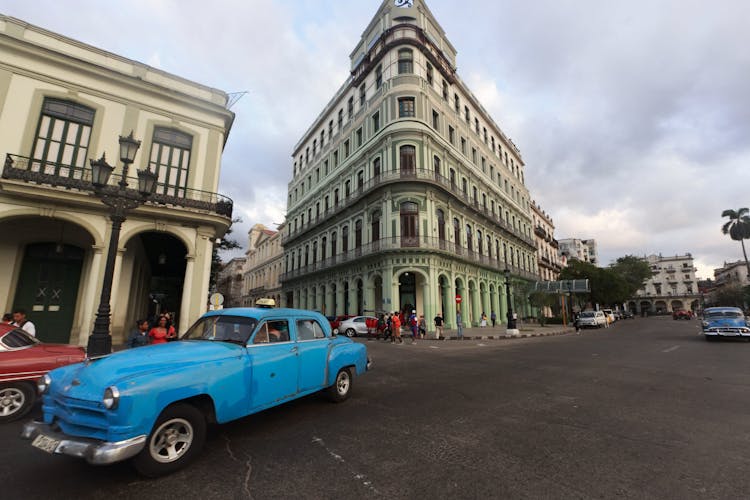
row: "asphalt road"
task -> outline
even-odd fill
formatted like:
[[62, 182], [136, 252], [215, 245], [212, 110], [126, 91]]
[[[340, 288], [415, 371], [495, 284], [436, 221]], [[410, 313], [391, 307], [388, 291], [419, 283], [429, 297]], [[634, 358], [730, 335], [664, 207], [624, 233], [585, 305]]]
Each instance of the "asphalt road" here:
[[748, 498], [750, 490], [750, 343], [729, 341], [709, 343], [698, 336], [697, 321], [675, 321], [664, 317], [623, 321], [611, 328], [574, 335], [504, 341], [425, 342], [398, 346], [377, 342], [366, 342], [375, 363], [374, 370], [357, 380], [352, 398], [339, 406], [315, 395], [212, 430], [204, 454], [187, 469], [165, 478], [150, 481], [137, 476], [128, 463], [96, 468], [74, 459], [44, 454], [18, 438], [20, 423], [0, 427], [0, 482], [3, 499], [84, 498], [205, 498], [657, 498], [661, 499]]

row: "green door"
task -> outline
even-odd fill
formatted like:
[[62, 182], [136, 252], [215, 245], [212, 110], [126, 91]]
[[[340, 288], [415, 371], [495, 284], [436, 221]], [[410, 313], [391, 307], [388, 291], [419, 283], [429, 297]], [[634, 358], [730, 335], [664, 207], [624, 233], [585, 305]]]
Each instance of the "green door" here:
[[14, 309], [21, 308], [26, 310], [27, 318], [34, 323], [38, 338], [44, 342], [69, 343], [74, 316], [84, 253], [82, 249], [68, 245], [59, 245], [52, 243], [29, 244], [26, 249], [14, 301]]

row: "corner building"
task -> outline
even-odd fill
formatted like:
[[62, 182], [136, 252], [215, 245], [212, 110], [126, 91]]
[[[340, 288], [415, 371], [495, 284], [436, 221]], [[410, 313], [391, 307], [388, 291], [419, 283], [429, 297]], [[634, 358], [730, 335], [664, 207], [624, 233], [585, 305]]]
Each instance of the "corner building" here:
[[[478, 325], [481, 313], [495, 311], [499, 319], [507, 317], [504, 269], [511, 271], [511, 288], [523, 281], [537, 279], [536, 245], [533, 238], [530, 197], [524, 181], [524, 164], [520, 153], [456, 74], [456, 51], [423, 1], [390, 0], [383, 2], [351, 55], [351, 75], [323, 110], [293, 150], [293, 178], [289, 185], [288, 208], [284, 238], [283, 302], [288, 306], [319, 310], [327, 314], [368, 314], [412, 308], [425, 315], [429, 329], [433, 329], [432, 318], [441, 311], [449, 327], [456, 327], [456, 296], [463, 298], [460, 307], [464, 324]], [[512, 304], [519, 316], [529, 314]]]

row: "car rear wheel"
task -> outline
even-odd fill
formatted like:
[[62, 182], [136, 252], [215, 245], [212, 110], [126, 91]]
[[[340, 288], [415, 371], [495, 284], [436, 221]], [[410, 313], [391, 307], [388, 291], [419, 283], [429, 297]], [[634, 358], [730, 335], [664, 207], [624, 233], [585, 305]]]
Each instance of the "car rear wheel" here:
[[352, 328], [350, 328], [345, 331], [346, 336], [352, 338], [350, 337], [355, 337], [356, 333], [356, 331]]
[[202, 412], [192, 405], [179, 403], [166, 408], [159, 417], [147, 439], [146, 446], [133, 460], [133, 464], [138, 472], [147, 477], [157, 477], [169, 474], [183, 467], [188, 463], [199, 453], [205, 442], [206, 432], [206, 420]]
[[328, 396], [332, 401], [337, 403], [342, 402], [349, 398], [351, 392], [353, 379], [349, 368], [342, 368], [337, 374], [334, 384], [328, 388], [327, 392]]
[[3, 384], [0, 385], [0, 423], [9, 422], [20, 418], [27, 414], [33, 406], [35, 401], [35, 392], [33, 386], [25, 382], [15, 382], [17, 383]]

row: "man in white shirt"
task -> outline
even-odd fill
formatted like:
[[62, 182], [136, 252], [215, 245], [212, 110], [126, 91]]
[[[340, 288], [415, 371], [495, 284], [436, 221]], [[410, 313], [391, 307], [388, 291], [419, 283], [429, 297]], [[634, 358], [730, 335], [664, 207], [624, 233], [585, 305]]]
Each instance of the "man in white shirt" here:
[[13, 324], [18, 327], [22, 329], [30, 335], [35, 337], [36, 333], [35, 327], [33, 323], [26, 319], [26, 314], [24, 309], [18, 309], [13, 312]]

